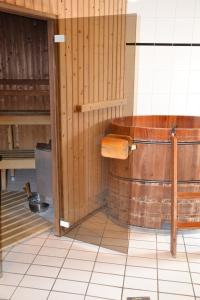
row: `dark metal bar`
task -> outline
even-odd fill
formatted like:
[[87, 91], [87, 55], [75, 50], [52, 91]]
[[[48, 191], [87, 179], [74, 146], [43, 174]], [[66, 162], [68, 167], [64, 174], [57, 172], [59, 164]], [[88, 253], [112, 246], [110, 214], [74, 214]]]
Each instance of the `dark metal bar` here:
[[192, 47], [190, 46], [195, 47], [200, 47], [200, 43], [153, 43], [155, 42], [144, 43], [146, 42], [136, 43], [129, 42], [125, 44], [128, 46], [167, 46], [184, 47]]

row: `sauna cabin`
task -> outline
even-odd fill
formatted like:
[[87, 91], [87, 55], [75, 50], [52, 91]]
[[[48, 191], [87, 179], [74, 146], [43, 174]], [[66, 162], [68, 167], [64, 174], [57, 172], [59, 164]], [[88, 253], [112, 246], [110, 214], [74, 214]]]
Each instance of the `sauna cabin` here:
[[[125, 17], [126, 1], [119, 0], [111, 5], [107, 1], [93, 5], [88, 1], [73, 2], [69, 1], [48, 1], [48, 6], [44, 0], [42, 6], [37, 1], [14, 4], [9, 1], [0, 1], [0, 35], [2, 41], [0, 47], [0, 153], [1, 183], [2, 197], [5, 207], [5, 213], [9, 207], [9, 214], [20, 232], [16, 231], [13, 240], [19, 238], [26, 227], [21, 218], [22, 212], [26, 220], [30, 219], [30, 233], [44, 230], [47, 226], [53, 228], [56, 235], [60, 235], [103, 207], [105, 203], [105, 195], [107, 191], [107, 185], [108, 163], [101, 156], [101, 140], [111, 119], [122, 116], [133, 110], [133, 83], [134, 71], [130, 66], [130, 60], [134, 66], [134, 47], [127, 49], [126, 42], [135, 41], [136, 15]], [[42, 211], [34, 213], [34, 207], [29, 201], [32, 194], [34, 204], [41, 199], [42, 203], [36, 208]], [[6, 241], [11, 240], [11, 233], [3, 232]], [[4, 220], [7, 227], [8, 221], [5, 215]], [[46, 203], [50, 207], [45, 211]]]

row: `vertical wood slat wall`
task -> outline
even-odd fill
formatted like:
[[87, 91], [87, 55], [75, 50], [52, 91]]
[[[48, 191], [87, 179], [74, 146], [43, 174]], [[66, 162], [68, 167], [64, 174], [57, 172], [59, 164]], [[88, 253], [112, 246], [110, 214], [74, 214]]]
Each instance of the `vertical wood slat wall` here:
[[[65, 57], [66, 63], [62, 63], [60, 67], [61, 109], [62, 113], [61, 130], [62, 139], [61, 143], [62, 147], [62, 172], [63, 176], [62, 185], [63, 186], [62, 217], [72, 223], [75, 223], [92, 211], [103, 205], [107, 179], [106, 174], [107, 162], [101, 158], [100, 151], [100, 147], [101, 139], [105, 132], [109, 120], [113, 118], [121, 116], [123, 113], [122, 107], [118, 106], [111, 108], [107, 108], [81, 113], [76, 112], [76, 106], [84, 104], [115, 100], [124, 98], [125, 41], [125, 11], [126, 1], [117, 0], [105, 1], [80, 1], [76, 0], [69, 3], [66, 12], [59, 21], [60, 34], [66, 34], [66, 44], [60, 44], [60, 57]], [[82, 18], [83, 14], [90, 17]], [[64, 3], [62, 3], [63, 7], [62, 11], [64, 11]]]
[[61, 206], [62, 218], [73, 224], [103, 204], [104, 194], [106, 190], [106, 172], [107, 164], [100, 156], [100, 142], [110, 119], [123, 115], [123, 107], [117, 107], [107, 108], [81, 113], [76, 112], [76, 105], [123, 99], [124, 95], [125, 43], [125, 22], [126, 0], [33, 0], [4, 0], [3, 2], [9, 3], [58, 15], [59, 21], [59, 33], [66, 35], [66, 42], [59, 44], [59, 58], [60, 72], [59, 76], [61, 119], [61, 151], [62, 173], [62, 201]]

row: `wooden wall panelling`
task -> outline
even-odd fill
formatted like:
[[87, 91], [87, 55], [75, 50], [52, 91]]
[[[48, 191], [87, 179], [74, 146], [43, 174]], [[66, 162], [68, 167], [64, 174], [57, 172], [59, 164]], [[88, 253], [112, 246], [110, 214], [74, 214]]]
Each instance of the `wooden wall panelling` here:
[[[104, 65], [103, 72], [104, 76], [103, 81], [103, 99], [105, 103], [108, 102], [108, 76], [109, 48], [109, 16], [108, 18], [109, 10], [109, 5], [108, 1], [106, 1], [104, 7], [104, 31], [103, 35], [104, 37], [103, 43], [104, 57]], [[102, 184], [105, 190], [107, 189], [108, 178], [107, 175], [108, 173], [107, 166], [108, 168], [106, 159], [102, 159]], [[111, 108], [105, 108], [104, 111], [104, 122], [103, 135], [105, 134], [108, 123], [108, 121], [111, 117]]]
[[7, 138], [8, 126], [3, 126], [2, 124], [0, 132], [1, 149], [1, 150], [5, 150], [8, 149], [8, 140]]
[[[89, 73], [88, 78], [88, 95], [89, 93], [88, 101], [89, 103], [93, 103], [94, 95], [94, 67], [93, 69], [94, 63], [94, 19], [91, 17], [94, 16], [95, 11], [94, 10], [95, 4], [95, 0], [91, 0], [89, 4], [88, 11], [89, 17], [88, 44], [88, 48], [89, 64], [88, 68]], [[93, 166], [94, 160], [94, 141], [93, 143], [95, 133], [94, 130], [94, 112], [90, 112], [88, 117], [89, 119], [89, 150], [88, 148], [89, 156], [89, 162], [88, 160], [89, 167], [88, 178], [94, 178], [95, 174], [95, 170]], [[93, 200], [95, 196], [95, 187], [92, 181], [88, 179], [88, 184], [89, 186], [88, 190], [89, 194], [88, 205], [88, 211], [93, 204]]]
[[[25, 0], [15, 0], [16, 5], [19, 6], [25, 7]], [[35, 6], [34, 9], [36, 9]]]
[[[99, 102], [104, 102], [104, 33], [105, 19], [103, 15], [104, 15], [105, 11], [105, 2], [101, 0], [100, 0], [99, 13], [100, 17], [99, 26]], [[104, 166], [102, 157], [101, 156], [99, 151], [98, 150], [98, 154], [100, 158], [100, 171], [99, 178], [100, 184], [99, 189], [99, 193], [100, 195], [105, 187], [104, 184], [104, 174], [103, 170]], [[103, 136], [105, 129], [105, 120], [104, 122], [105, 114], [105, 109], [101, 109], [103, 110], [99, 110], [100, 114], [100, 125], [101, 125], [100, 129], [100, 133], [98, 142], [99, 146], [101, 144], [101, 140]]]
[[[68, 201], [68, 188], [70, 185], [70, 179], [68, 175], [69, 169], [70, 159], [68, 165], [68, 158], [69, 160], [68, 154], [69, 150], [68, 139], [68, 126], [67, 124], [69, 116], [67, 108], [67, 101], [70, 101], [68, 96], [69, 90], [70, 92], [71, 81], [68, 76], [71, 64], [70, 62], [68, 63], [67, 49], [69, 41], [71, 37], [68, 32], [66, 28], [70, 28], [69, 25], [70, 21], [67, 23], [64, 18], [58, 21], [59, 34], [67, 34], [68, 38], [65, 43], [59, 43], [59, 68], [60, 100], [61, 122], [61, 162], [62, 178], [66, 180], [61, 182], [62, 196], [63, 199], [63, 196], [65, 201], [61, 201], [60, 205], [61, 215], [62, 219], [67, 214], [69, 210]], [[65, 4], [63, 0], [62, 5], [59, 9], [64, 12]], [[68, 73], [66, 75], [66, 65], [68, 69]], [[70, 86], [68, 86], [68, 82], [70, 82]], [[73, 173], [70, 175], [73, 176]], [[71, 45], [71, 40], [70, 43]]]
[[[85, 196], [86, 196], [85, 191], [85, 185], [84, 162], [84, 136], [86, 133], [84, 130], [84, 118], [83, 114], [78, 114], [79, 119], [78, 120], [78, 162], [79, 184], [79, 212], [80, 210], [79, 219], [80, 219], [86, 215], [86, 211], [87, 207], [85, 205], [86, 201]], [[78, 38], [77, 37], [78, 43], [77, 47], [78, 55], [77, 54], [78, 62], [78, 69], [77, 73], [78, 77], [78, 103], [79, 105], [83, 104], [84, 94], [84, 75], [83, 71], [84, 67], [84, 18], [80, 17], [78, 20], [77, 26]], [[83, 13], [84, 9], [84, 5], [82, 1], [78, 4], [77, 11], [79, 12], [77, 13], [79, 17], [82, 13]]]
[[34, 1], [32, 0], [25, 0], [25, 7], [27, 8], [34, 9], [35, 8], [34, 5]]
[[[74, 179], [73, 156], [74, 143], [73, 134], [73, 121], [74, 123], [73, 116], [74, 112], [73, 101], [73, 88], [72, 84], [73, 80], [73, 70], [72, 37], [72, 19], [68, 19], [67, 21], [66, 19], [66, 34], [69, 38], [66, 43], [66, 50], [67, 68], [67, 72], [66, 76], [67, 82], [67, 89], [66, 91], [67, 101], [67, 148], [68, 178], [67, 180], [68, 182], [68, 212], [66, 212], [65, 216], [67, 216], [68, 214], [69, 221], [73, 223], [74, 219], [74, 210], [75, 210], [73, 201], [74, 197], [74, 189], [73, 185]], [[68, 12], [71, 16], [72, 11], [72, 7], [71, 6]], [[66, 150], [64, 150], [63, 154], [66, 155]]]
[[39, 11], [43, 11], [43, 3], [42, 2], [44, 1], [40, 0], [35, 1], [33, 3], [33, 7], [34, 9]]
[[[99, 30], [100, 26], [99, 24], [100, 20], [99, 15], [99, 1], [95, 1], [95, 13], [94, 11], [96, 17], [92, 18], [94, 19], [94, 72], [94, 97], [93, 102], [98, 104], [99, 100], [99, 71], [100, 67], [99, 62]], [[94, 137], [93, 141], [94, 145], [94, 159], [93, 164], [94, 172], [95, 192], [93, 200], [95, 205], [97, 200], [98, 190], [100, 184], [99, 181], [100, 166], [99, 162], [100, 158], [100, 154], [98, 157], [97, 145], [99, 140], [100, 130], [100, 111], [95, 109], [94, 114]]]
[[[89, 187], [90, 183], [88, 179], [90, 176], [89, 152], [89, 139], [90, 135], [89, 118], [89, 112], [87, 112], [83, 115], [84, 129], [84, 151], [83, 155], [84, 161], [84, 167], [83, 165], [84, 170], [83, 174], [84, 184], [85, 196], [86, 202], [84, 206], [85, 208], [85, 216], [89, 210]], [[88, 37], [89, 33], [89, 18], [85, 18], [84, 20], [83, 29], [83, 104], [84, 104], [88, 103], [89, 99], [89, 59], [90, 61], [89, 52], [89, 41]], [[88, 14], [89, 7], [88, 7], [87, 3], [84, 2], [84, 8], [83, 6], [84, 15]]]
[[[73, 183], [73, 192], [74, 196], [73, 201], [70, 199], [70, 204], [74, 205], [75, 209], [74, 210], [74, 215], [75, 221], [79, 220], [80, 210], [79, 187], [80, 176], [79, 171], [79, 115], [74, 113], [73, 114], [73, 168], [74, 174]], [[79, 92], [78, 87], [79, 87], [78, 78], [78, 19], [73, 17], [72, 22], [72, 34], [71, 38], [72, 48], [72, 70], [73, 74], [72, 87], [73, 110], [75, 107], [78, 103]], [[72, 17], [77, 16], [77, 0], [76, 0], [72, 2]]]

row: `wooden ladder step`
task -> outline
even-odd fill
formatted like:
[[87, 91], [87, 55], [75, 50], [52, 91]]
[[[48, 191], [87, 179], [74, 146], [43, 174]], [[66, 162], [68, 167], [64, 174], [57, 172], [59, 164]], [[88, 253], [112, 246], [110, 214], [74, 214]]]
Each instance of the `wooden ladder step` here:
[[200, 192], [178, 192], [177, 195], [177, 199], [182, 200], [188, 199], [193, 200], [200, 199]]
[[181, 229], [188, 228], [199, 228], [200, 230], [200, 222], [177, 222], [177, 228], [181, 228], [179, 229], [183, 228]]

